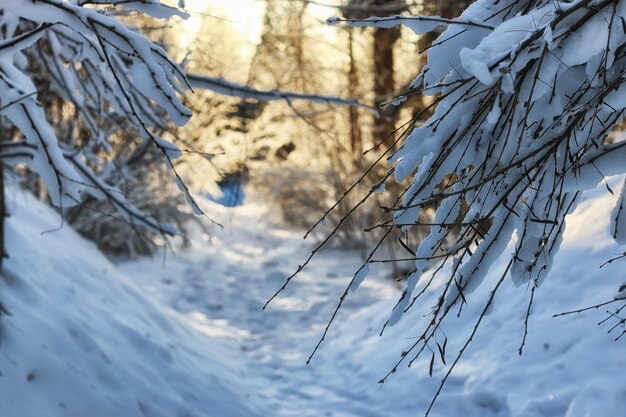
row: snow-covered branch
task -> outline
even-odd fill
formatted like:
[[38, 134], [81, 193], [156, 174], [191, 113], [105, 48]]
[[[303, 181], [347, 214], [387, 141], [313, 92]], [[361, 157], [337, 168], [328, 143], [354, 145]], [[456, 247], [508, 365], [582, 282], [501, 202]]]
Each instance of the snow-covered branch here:
[[328, 25], [335, 25], [343, 23], [353, 27], [366, 27], [389, 28], [398, 25], [406, 26], [419, 35], [432, 31], [438, 28], [453, 25], [465, 26], [490, 30], [495, 30], [494, 26], [478, 21], [462, 19], [448, 19], [437, 16], [398, 16], [380, 17], [371, 17], [363, 19], [346, 19], [335, 17], [327, 19]]
[[[141, 34], [120, 22], [117, 17], [124, 9], [140, 11], [159, 18], [174, 16], [186, 17], [185, 13], [154, 0], [106, 0], [77, 2], [60, 0], [5, 0], [0, 6], [0, 112], [24, 137], [24, 141], [2, 143], [1, 156], [4, 161], [25, 163], [42, 178], [53, 204], [62, 207], [74, 206], [86, 194], [109, 200], [121, 216], [130, 222], [163, 233], [171, 233], [171, 228], [140, 212], [118, 192], [111, 189], [101, 178], [103, 165], [102, 152], [110, 152], [113, 140], [121, 134], [126, 136], [128, 150], [138, 147], [147, 140], [161, 153], [166, 164], [171, 168], [173, 159], [180, 154], [177, 148], [157, 135], [154, 128], [164, 128], [168, 119], [181, 126], [192, 114], [178, 99], [187, 86], [184, 71], [167, 57], [166, 52]], [[41, 97], [37, 85], [38, 71], [47, 78], [48, 86], [61, 100], [71, 104], [92, 139], [68, 137], [59, 138], [45, 107], [38, 100], [50, 100], [49, 93]], [[178, 178], [181, 187], [191, 200], [182, 181]], [[79, 153], [85, 162], [79, 162]]]
[[[404, 232], [428, 229], [428, 235], [412, 245], [402, 244], [414, 263], [403, 292], [384, 327], [395, 325], [428, 289], [439, 291], [439, 301], [415, 339], [381, 383], [403, 364], [411, 365], [425, 352], [431, 352], [435, 361], [434, 347], [451, 312], [461, 311], [475, 289], [481, 286], [498, 258], [509, 248], [510, 260], [497, 283], [490, 281], [492, 288], [471, 334], [442, 381], [442, 387], [492, 305], [503, 280], [509, 276], [515, 285], [531, 288], [520, 352], [525, 343], [534, 295], [548, 275], [562, 240], [567, 215], [573, 211], [583, 191], [597, 186], [607, 175], [626, 174], [624, 143], [610, 144], [605, 139], [614, 127], [623, 122], [626, 109], [626, 0], [477, 0], [457, 19], [399, 16], [358, 20], [330, 19], [328, 23], [385, 28], [402, 23], [418, 34], [445, 28], [428, 50], [428, 62], [411, 87], [433, 97], [434, 114], [425, 122], [414, 127], [389, 159], [393, 165], [388, 182], [394, 182], [396, 202], [383, 209], [394, 218], [369, 229], [384, 229], [383, 241], [392, 229]], [[614, 212], [612, 233], [619, 243], [624, 241], [623, 193]], [[319, 248], [315, 249], [305, 264], [296, 273], [300, 272]], [[349, 289], [339, 299], [339, 309]]]
[[[401, 203], [386, 209], [393, 214], [397, 227], [404, 230], [427, 222], [431, 233], [414, 248], [415, 268], [387, 324], [394, 325], [434, 280], [423, 280], [427, 266], [436, 261], [443, 265], [436, 271], [447, 271], [447, 280], [431, 319], [416, 344], [410, 348], [398, 363], [415, 360], [433, 339], [453, 307], [465, 304], [471, 292], [481, 284], [499, 256], [511, 246], [511, 262], [506, 270], [516, 286], [529, 285], [534, 290], [547, 277], [562, 240], [566, 217], [575, 207], [581, 192], [594, 187], [608, 175], [624, 174], [624, 144], [608, 145], [604, 140], [613, 127], [622, 122], [626, 108], [626, 32], [623, 24], [626, 13], [626, 1], [612, 0], [544, 1], [518, 0], [500, 1], [478, 0], [458, 19], [446, 23], [448, 27], [429, 50], [428, 63], [416, 82], [425, 94], [436, 96], [437, 107], [433, 116], [414, 130], [391, 159], [395, 168], [395, 181], [401, 183], [407, 178], [411, 184], [403, 190]], [[375, 19], [354, 23], [381, 26], [403, 23], [420, 33], [435, 27], [437, 20], [403, 18]], [[616, 209], [614, 235], [620, 241], [623, 233], [621, 209]], [[435, 207], [434, 219], [425, 222], [424, 209]]]
[[345, 106], [351, 106], [369, 109], [376, 112], [376, 109], [360, 102], [356, 99], [347, 99], [333, 96], [290, 92], [278, 90], [260, 90], [250, 86], [236, 83], [222, 78], [196, 74], [187, 74], [187, 78], [191, 86], [194, 88], [211, 90], [219, 94], [234, 97], [264, 101], [283, 100], [290, 101], [299, 100], [303, 100], [315, 103]]

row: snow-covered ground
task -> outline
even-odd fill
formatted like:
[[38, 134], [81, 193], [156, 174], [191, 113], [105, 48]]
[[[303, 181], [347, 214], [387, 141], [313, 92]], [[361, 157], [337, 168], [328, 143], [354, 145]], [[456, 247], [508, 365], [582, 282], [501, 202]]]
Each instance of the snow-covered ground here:
[[[13, 192], [10, 199], [7, 238], [10, 255], [0, 279], [0, 301], [12, 316], [2, 316], [0, 323], [0, 417], [46, 417], [50, 416], [95, 417], [152, 417], [231, 416], [244, 417], [267, 416], [246, 399], [251, 387], [242, 376], [245, 364], [235, 360], [238, 356], [232, 354], [238, 346], [223, 334], [197, 331], [188, 318], [145, 294], [137, 277], [126, 275], [101, 255], [93, 244], [84, 240], [68, 227], [63, 227], [59, 215], [24, 193]], [[153, 274], [157, 268], [151, 265], [145, 274]]]
[[[261, 308], [266, 300], [307, 256], [313, 242], [301, 240], [302, 232], [288, 229], [271, 220], [271, 208], [256, 201], [230, 210], [204, 201], [210, 214], [227, 227], [205, 233], [197, 229], [189, 250], [118, 265], [109, 262], [67, 227], [57, 230], [61, 221], [53, 212], [19, 191], [12, 194], [7, 238], [12, 251], [0, 284], [0, 301], [13, 314], [0, 320], [0, 417], [93, 416], [176, 416], [254, 417], [319, 416], [352, 417], [417, 416], [424, 412], [447, 368], [438, 362], [431, 379], [428, 375], [429, 354], [409, 369], [401, 368], [381, 387], [376, 383], [391, 368], [403, 349], [413, 343], [426, 314], [436, 301], [434, 291], [382, 337], [377, 336], [400, 293], [380, 269], [374, 269], [356, 293], [351, 293], [326, 341], [310, 365], [305, 364], [353, 271], [361, 264], [360, 253], [333, 249], [325, 251], [264, 312]], [[599, 265], [620, 251], [608, 234], [609, 214], [615, 199], [602, 188], [590, 193], [569, 221], [565, 242], [551, 274], [536, 294], [524, 356], [516, 354], [523, 335], [529, 292], [507, 280], [490, 313], [430, 415], [441, 417], [615, 417], [626, 416], [626, 341], [614, 342], [615, 334], [605, 333], [614, 323], [599, 327], [595, 324], [607, 316], [604, 309], [554, 319], [551, 315], [609, 299], [626, 279], [623, 260], [599, 269]], [[489, 288], [485, 286], [471, 295], [463, 316], [447, 324], [448, 351], [451, 358], [473, 326]], [[493, 270], [488, 280], [498, 280], [498, 270]]]

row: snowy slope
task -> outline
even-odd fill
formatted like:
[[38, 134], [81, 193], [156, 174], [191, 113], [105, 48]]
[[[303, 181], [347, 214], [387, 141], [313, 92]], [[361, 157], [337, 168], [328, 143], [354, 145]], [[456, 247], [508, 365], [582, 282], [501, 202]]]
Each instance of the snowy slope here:
[[[622, 251], [611, 240], [609, 234], [609, 214], [615, 200], [603, 186], [582, 203], [569, 221], [563, 249], [558, 256], [551, 274], [537, 291], [529, 325], [529, 333], [522, 357], [517, 354], [524, 332], [524, 318], [528, 304], [529, 292], [524, 287], [515, 288], [509, 278], [495, 300], [495, 305], [479, 330], [476, 338], [445, 388], [431, 416], [512, 416], [521, 417], [552, 416], [575, 417], [626, 416], [626, 362], [624, 341], [614, 342], [621, 328], [611, 334], [606, 333], [618, 320], [610, 320], [600, 328], [596, 324], [607, 317], [606, 308], [575, 315], [553, 318], [554, 314], [592, 305], [612, 298], [620, 284], [626, 281], [623, 264], [615, 264], [599, 269], [600, 265], [614, 254]], [[361, 326], [346, 322], [339, 326], [337, 345], [344, 346], [344, 352], [353, 352], [355, 362], [362, 363], [368, 372], [382, 376], [393, 366], [402, 349], [407, 348], [415, 341], [407, 338], [421, 334], [419, 330], [429, 317], [422, 318], [436, 302], [436, 291], [423, 300], [420, 308], [401, 321], [397, 328], [388, 329], [382, 339], [374, 341], [374, 332], [368, 332]], [[428, 378], [429, 352], [414, 364], [415, 375], [402, 367], [380, 391], [417, 410], [425, 410], [447, 369], [438, 362], [433, 378]], [[450, 339], [448, 347], [448, 366], [474, 326], [491, 286], [487, 285], [468, 297], [468, 305], [462, 316], [443, 329]], [[386, 317], [392, 305], [380, 303], [362, 312], [356, 323], [378, 316]], [[495, 283], [509, 259], [502, 259], [489, 275], [490, 282]]]
[[248, 417], [267, 414], [254, 409], [244, 400], [247, 393], [246, 382], [240, 378], [241, 371], [231, 352], [233, 338], [202, 333], [194, 329], [176, 312], [149, 299], [137, 285], [103, 257], [92, 244], [79, 237], [68, 227], [61, 228], [60, 217], [30, 196], [14, 191], [10, 198], [7, 236], [10, 257], [0, 280], [0, 301], [12, 315], [1, 319], [0, 360], [0, 417], [46, 417], [50, 416], [85, 417], [188, 417], [197, 416], [216, 417], [233, 416]]
[[[209, 235], [197, 229], [191, 250], [114, 266], [102, 258], [93, 247], [66, 228], [40, 236], [40, 232], [59, 227], [59, 217], [20, 192], [12, 198], [9, 240], [14, 248], [0, 290], [0, 298], [14, 316], [1, 320], [4, 329], [0, 355], [0, 417], [78, 416], [140, 416], [397, 417], [422, 415], [447, 368], [437, 362], [432, 379], [428, 377], [429, 354], [409, 369], [401, 368], [381, 388], [377, 383], [414, 339], [435, 299], [431, 292], [417, 308], [379, 338], [378, 333], [400, 293], [384, 276], [382, 269], [374, 269], [355, 293], [351, 293], [320, 352], [309, 366], [304, 365], [339, 297], [360, 262], [360, 253], [335, 250], [322, 251], [316, 261], [264, 312], [261, 305], [305, 257], [313, 243], [301, 240], [301, 232], [286, 229], [273, 222], [271, 209], [261, 202], [228, 209], [204, 201], [205, 209], [226, 226], [224, 230], [213, 229]], [[595, 324], [606, 317], [604, 309], [552, 319], [553, 314], [609, 299], [626, 277], [622, 263], [616, 262], [599, 270], [598, 266], [621, 249], [610, 240], [607, 221], [615, 199], [601, 187], [588, 195], [568, 222], [565, 242], [550, 276], [536, 293], [524, 355], [518, 357], [529, 293], [507, 279], [494, 307], [430, 415], [440, 417], [626, 417], [626, 362], [624, 341], [614, 342], [615, 334], [605, 334], [615, 321], [599, 327]], [[472, 327], [487, 290], [486, 286], [472, 294], [464, 314], [444, 329], [448, 337], [448, 364]], [[498, 276], [497, 267], [487, 278], [493, 282]], [[620, 179], [614, 179], [611, 188], [619, 190]]]

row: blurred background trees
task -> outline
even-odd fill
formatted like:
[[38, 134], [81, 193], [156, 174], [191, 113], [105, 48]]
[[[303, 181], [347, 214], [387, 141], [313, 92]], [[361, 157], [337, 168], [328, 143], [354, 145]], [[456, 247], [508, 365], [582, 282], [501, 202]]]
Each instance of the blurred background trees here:
[[[186, 2], [191, 19], [158, 20], [132, 11], [121, 19], [159, 44], [189, 73], [204, 74], [265, 90], [278, 90], [356, 98], [380, 110], [376, 113], [365, 108], [332, 106], [304, 100], [265, 101], [252, 98], [230, 97], [210, 90], [196, 89], [184, 101], [194, 114], [188, 125], [178, 128], [165, 123], [156, 126], [158, 134], [181, 148], [183, 157], [175, 161], [176, 169], [193, 192], [208, 195], [230, 206], [242, 202], [244, 193], [257, 194], [275, 203], [282, 220], [298, 227], [311, 227], [330, 207], [339, 202], [315, 231], [321, 235], [331, 232], [339, 223], [343, 226], [334, 233], [335, 243], [364, 250], [372, 237], [362, 229], [381, 220], [374, 217], [376, 206], [391, 204], [389, 193], [381, 192], [346, 219], [390, 168], [384, 164], [375, 167], [373, 175], [360, 176], [371, 164], [389, 155], [413, 118], [426, 119], [420, 112], [430, 103], [420, 95], [410, 93], [410, 84], [424, 60], [419, 53], [432, 42], [433, 34], [418, 37], [401, 27], [389, 29], [328, 26], [325, 21], [327, 17], [361, 18], [374, 15], [387, 16], [403, 13], [457, 16], [469, 2], [393, 0], [347, 0], [322, 2], [267, 0], [253, 3], [254, 8], [236, 15], [226, 13], [238, 2]], [[139, 145], [128, 146], [130, 136], [137, 135], [133, 129], [120, 129], [111, 137], [112, 151], [104, 156], [108, 169], [107, 183], [123, 191], [133, 205], [160, 221], [176, 225], [184, 242], [187, 222], [194, 218], [155, 150]], [[96, 241], [103, 250], [115, 256], [148, 255], [165, 242], [160, 235], [120, 220], [110, 202], [88, 199], [77, 206], [65, 209], [66, 219], [84, 235]], [[33, 71], [41, 74], [36, 80], [39, 89], [50, 91], [44, 104], [59, 136], [80, 141], [94, 141], [84, 123], [58, 93], [60, 86], [54, 86], [55, 69], [39, 59], [32, 59]], [[17, 177], [43, 199], [47, 190], [24, 168]], [[407, 102], [401, 108], [394, 105], [379, 105], [407, 92]], [[389, 257], [395, 256], [391, 245]]]
[[[371, 175], [360, 177], [368, 167], [394, 150], [413, 117], [424, 120], [428, 114], [419, 114], [430, 102], [421, 95], [409, 94], [403, 106], [381, 105], [410, 90], [410, 84], [424, 62], [419, 52], [427, 48], [435, 35], [429, 34], [419, 37], [405, 29], [330, 27], [324, 21], [331, 16], [359, 18], [375, 15], [386, 16], [403, 13], [441, 15], [448, 18], [460, 14], [469, 2], [429, 1], [344, 0], [332, 2], [265, 0], [252, 16], [259, 23], [249, 31], [242, 31], [236, 17], [226, 16], [219, 2], [209, 2], [207, 7], [189, 11], [200, 24], [190, 32], [187, 22], [174, 23], [162, 30], [152, 31], [184, 65], [188, 72], [218, 76], [259, 89], [353, 97], [378, 109], [378, 114], [364, 108], [323, 105], [305, 101], [265, 101], [227, 97], [211, 91], [198, 90], [188, 96], [188, 105], [196, 114], [189, 123], [172, 134], [172, 141], [191, 150], [178, 164], [194, 191], [211, 195], [218, 200], [221, 194], [248, 193], [261, 195], [276, 204], [281, 220], [305, 229], [316, 223], [328, 208], [339, 202], [314, 231], [320, 236], [334, 232], [333, 243], [363, 250], [379, 236], [363, 232], [365, 227], [380, 221], [377, 206], [388, 205], [394, 190], [378, 193], [357, 211], [352, 211], [390, 167], [380, 163]], [[391, 244], [385, 252], [388, 258], [402, 258], [406, 253], [397, 253], [396, 244]], [[390, 262], [394, 277], [400, 277], [404, 269], [401, 262]], [[420, 231], [416, 230], [406, 240], [419, 239]], [[236, 196], [233, 201], [242, 201], [244, 196]], [[356, 183], [353, 191], [345, 194]]]

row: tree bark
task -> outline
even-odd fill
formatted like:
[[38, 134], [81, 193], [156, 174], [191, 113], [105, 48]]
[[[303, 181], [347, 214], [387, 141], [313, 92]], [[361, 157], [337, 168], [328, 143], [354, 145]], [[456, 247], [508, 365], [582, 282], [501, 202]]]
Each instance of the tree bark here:
[[[379, 28], [374, 29], [373, 56], [375, 78], [374, 83], [375, 105], [379, 105], [382, 102], [389, 100], [395, 91], [394, 66], [394, 46], [400, 35], [400, 28], [397, 26], [389, 29]], [[380, 115], [375, 122], [374, 129], [374, 134], [376, 142], [385, 140], [391, 133], [394, 130], [397, 119], [397, 112], [386, 112], [381, 109]]]
[[473, 1], [469, 0], [439, 0], [439, 15], [444, 18], [448, 18], [449, 19], [458, 17]]
[[[359, 121], [359, 113], [357, 108], [352, 105], [349, 109], [350, 133], [350, 144], [353, 155], [359, 155], [363, 150], [363, 146], [362, 133]], [[353, 49], [353, 28], [348, 28], [349, 44], [349, 56], [350, 60], [349, 71], [349, 97], [357, 97], [358, 92], [359, 80], [356, 62]]]

